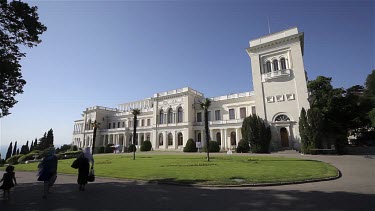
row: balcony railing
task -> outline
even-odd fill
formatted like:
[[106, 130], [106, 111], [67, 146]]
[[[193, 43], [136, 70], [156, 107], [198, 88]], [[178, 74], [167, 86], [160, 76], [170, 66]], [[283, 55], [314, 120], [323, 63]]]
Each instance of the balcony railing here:
[[262, 75], [262, 82], [266, 82], [271, 80], [273, 79], [285, 77], [290, 77], [290, 74], [291, 70], [289, 69], [282, 69], [284, 70], [273, 71], [263, 74]]

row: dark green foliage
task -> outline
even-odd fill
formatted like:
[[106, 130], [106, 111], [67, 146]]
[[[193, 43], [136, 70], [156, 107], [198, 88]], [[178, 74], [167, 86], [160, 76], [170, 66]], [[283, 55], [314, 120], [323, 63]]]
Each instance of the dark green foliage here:
[[11, 165], [19, 164], [18, 163], [18, 159], [24, 155], [19, 154], [21, 155], [15, 155], [7, 159], [6, 162], [7, 163]]
[[13, 149], [12, 156], [18, 155], [17, 154], [17, 141], [16, 141]]
[[18, 162], [19, 163], [23, 163], [29, 160], [34, 160], [38, 155], [38, 153], [31, 153], [23, 155], [18, 159], [17, 163]]
[[259, 116], [255, 115], [250, 115], [250, 116], [244, 119], [243, 124], [241, 129], [242, 135], [244, 140], [250, 143], [250, 148], [251, 152], [256, 153], [268, 153], [271, 139], [271, 130], [269, 126], [266, 126], [266, 124]]
[[147, 140], [141, 143], [140, 151], [150, 151], [152, 147], [152, 145], [150, 141]]
[[[210, 141], [209, 144], [209, 152], [220, 152], [220, 147], [217, 142], [218, 141]], [[207, 152], [207, 148], [206, 145], [203, 149], [204, 152]]]
[[56, 153], [61, 153], [65, 152], [69, 150], [71, 150], [72, 146], [71, 148], [71, 145], [65, 144], [60, 147], [56, 149]]
[[236, 150], [237, 153], [248, 153], [250, 150], [250, 143], [247, 141], [243, 139], [242, 138], [239, 142], [237, 147]]
[[37, 144], [37, 138], [36, 138], [33, 145], [32, 149], [30, 149], [30, 151], [37, 150], [39, 150], [39, 148]]
[[375, 128], [375, 108], [373, 108], [369, 113], [369, 117], [371, 121], [372, 127]]
[[76, 145], [72, 145], [71, 147], [71, 151], [78, 151], [78, 146]]
[[5, 160], [9, 159], [12, 155], [13, 146], [12, 141], [9, 145], [5, 159]]
[[[208, 122], [208, 110], [211, 104], [211, 100], [208, 98], [206, 98], [204, 102], [200, 102], [200, 105], [201, 107], [204, 111], [204, 121], [205, 133], [205, 137], [207, 145], [206, 148], [211, 149], [209, 145], [210, 145], [210, 138]], [[209, 156], [209, 154], [210, 150], [206, 150], [207, 152], [207, 161], [210, 161]]]
[[366, 95], [369, 96], [375, 97], [375, 69], [367, 76], [365, 84], [366, 89], [365, 92]]
[[52, 127], [47, 133], [46, 139], [46, 143], [47, 147], [53, 147], [54, 145], [54, 137]]
[[136, 152], [136, 148], [135, 145], [131, 144], [130, 144], [128, 148], [128, 152]]
[[184, 148], [183, 147], [183, 152], [197, 152], [198, 149], [196, 148], [196, 144], [194, 140], [190, 138], [191, 139], [188, 139]]
[[18, 148], [16, 154], [17, 155], [21, 154], [20, 153]]
[[301, 140], [302, 147], [301, 148], [302, 153], [308, 154], [309, 152], [310, 154], [310, 149], [312, 149], [312, 145], [310, 142], [309, 137], [311, 136], [310, 133], [310, 127], [307, 120], [307, 116], [306, 112], [304, 108], [303, 107], [300, 114], [299, 123], [299, 129]]
[[19, 1], [11, 1], [1, 0], [0, 5], [0, 71], [0, 118], [10, 114], [9, 109], [13, 107], [17, 102], [14, 97], [18, 94], [23, 93], [23, 86], [27, 83], [22, 77], [20, 61], [26, 54], [20, 51], [20, 47], [28, 47], [30, 48], [38, 45], [41, 41], [38, 37], [47, 29], [43, 24], [39, 22], [39, 18], [37, 12], [37, 7], [31, 7], [26, 3]]
[[38, 148], [38, 149], [43, 150], [48, 148], [47, 138], [47, 134], [45, 132], [43, 136], [43, 137], [39, 139]]
[[103, 146], [99, 146], [101, 147], [97, 147], [94, 149], [94, 153], [97, 154], [104, 153], [105, 151], [105, 147]]
[[113, 144], [107, 144], [104, 149], [104, 153], [112, 153], [114, 148], [113, 147], [112, 148]]

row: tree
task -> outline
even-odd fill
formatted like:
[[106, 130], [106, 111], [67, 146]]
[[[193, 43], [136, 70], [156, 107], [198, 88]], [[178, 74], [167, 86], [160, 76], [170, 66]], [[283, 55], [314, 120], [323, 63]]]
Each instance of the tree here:
[[250, 143], [250, 148], [251, 152], [256, 153], [265, 153], [269, 152], [269, 148], [271, 139], [271, 131], [270, 126], [266, 126], [266, 124], [263, 119], [256, 115], [249, 115], [251, 116], [245, 118], [243, 122], [241, 130], [243, 138], [244, 141]]
[[35, 138], [33, 146], [33, 150], [38, 150], [39, 148], [37, 142], [37, 138]]
[[[137, 116], [140, 115], [140, 110], [138, 109], [134, 109], [133, 108], [132, 113], [134, 117], [133, 124], [133, 144], [135, 148], [136, 145], [136, 136], [137, 120]], [[133, 160], [135, 160], [135, 151], [137, 150], [134, 150], [133, 153]]]
[[47, 133], [44, 133], [43, 137], [39, 139], [38, 148], [39, 150], [43, 150], [49, 148], [49, 146], [47, 142]]
[[92, 151], [92, 156], [94, 153], [95, 146], [96, 140], [96, 136], [97, 128], [99, 127], [100, 123], [99, 124], [96, 120], [92, 123], [93, 131], [93, 136]]
[[302, 148], [301, 146], [301, 151], [304, 153], [310, 153], [311, 145], [309, 138], [312, 135], [308, 134], [310, 133], [310, 127], [307, 120], [307, 116], [306, 112], [304, 108], [303, 107], [300, 114], [299, 123], [299, 129], [301, 140]]
[[12, 141], [9, 145], [6, 156], [5, 160], [6, 160], [12, 156], [12, 152], [13, 146]]
[[[200, 102], [200, 105], [201, 107], [204, 111], [204, 124], [205, 130], [206, 148], [209, 149], [210, 149], [209, 144], [210, 138], [208, 122], [208, 110], [211, 104], [211, 100], [208, 98], [207, 98], [202, 102]], [[210, 161], [209, 156], [209, 151], [211, 150], [207, 150], [207, 159], [208, 163]]]
[[365, 84], [366, 89], [365, 90], [365, 94], [372, 97], [375, 97], [375, 69], [367, 76]]
[[16, 155], [17, 153], [17, 140], [14, 145], [13, 152], [12, 151], [12, 156]]
[[53, 147], [54, 145], [54, 137], [52, 128], [47, 132], [46, 141], [46, 145], [49, 147]]
[[0, 81], [0, 118], [10, 114], [9, 109], [13, 107], [17, 102], [14, 97], [18, 94], [23, 93], [23, 86], [27, 83], [22, 77], [20, 61], [26, 54], [20, 51], [20, 47], [22, 46], [31, 48], [38, 45], [41, 41], [38, 37], [47, 29], [43, 24], [39, 22], [39, 17], [37, 13], [37, 7], [31, 7], [26, 3], [19, 1], [12, 1], [9, 3], [5, 0], [0, 0]]
[[16, 154], [17, 155], [21, 154], [20, 153], [19, 149], [17, 149]]

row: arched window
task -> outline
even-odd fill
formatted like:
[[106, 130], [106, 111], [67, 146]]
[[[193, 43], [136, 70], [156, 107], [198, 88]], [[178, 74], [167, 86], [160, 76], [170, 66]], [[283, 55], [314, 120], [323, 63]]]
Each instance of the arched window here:
[[220, 144], [221, 146], [221, 134], [219, 131], [216, 135], [216, 140], [219, 146]]
[[179, 107], [178, 109], [177, 122], [179, 123], [183, 122], [183, 111], [182, 107]]
[[279, 69], [278, 64], [278, 60], [273, 60], [273, 69], [274, 71], [278, 71]]
[[173, 137], [171, 133], [169, 133], [168, 136], [168, 144], [169, 146], [173, 145]]
[[287, 69], [286, 66], [286, 62], [285, 58], [281, 58], [280, 61], [282, 71], [283, 70]]
[[231, 139], [231, 145], [234, 146], [236, 145], [236, 132], [233, 131], [233, 133], [232, 131], [230, 135]]
[[278, 115], [275, 119], [275, 122], [284, 121], [290, 121], [290, 118], [287, 116], [283, 114], [280, 114], [282, 115]]
[[173, 112], [172, 108], [169, 108], [168, 111], [167, 120], [168, 118], [168, 123], [172, 123], [173, 121]]
[[161, 132], [159, 135], [159, 147], [162, 146], [163, 146], [163, 135]]
[[146, 140], [149, 141], [150, 141], [150, 137], [149, 133], [146, 137]]
[[160, 120], [159, 124], [163, 124], [164, 122], [164, 111], [162, 110], [160, 110], [159, 116]]
[[265, 69], [266, 73], [272, 72], [271, 71], [271, 65], [270, 61], [267, 61], [266, 64], [266, 71]]
[[182, 146], [183, 144], [183, 137], [182, 133], [178, 133], [178, 146]]

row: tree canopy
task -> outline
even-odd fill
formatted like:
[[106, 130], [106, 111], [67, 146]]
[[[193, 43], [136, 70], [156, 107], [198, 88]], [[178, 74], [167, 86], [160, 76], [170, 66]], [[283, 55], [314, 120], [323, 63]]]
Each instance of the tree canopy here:
[[26, 3], [19, 1], [13, 1], [9, 2], [6, 0], [0, 0], [0, 81], [0, 117], [2, 117], [10, 114], [9, 109], [13, 107], [17, 102], [14, 97], [18, 94], [23, 93], [23, 86], [27, 83], [22, 77], [20, 61], [22, 57], [25, 57], [25, 53], [21, 52], [20, 46], [23, 46], [31, 48], [38, 45], [41, 41], [39, 36], [47, 29], [39, 20], [39, 17], [37, 11], [37, 7], [31, 7]]

